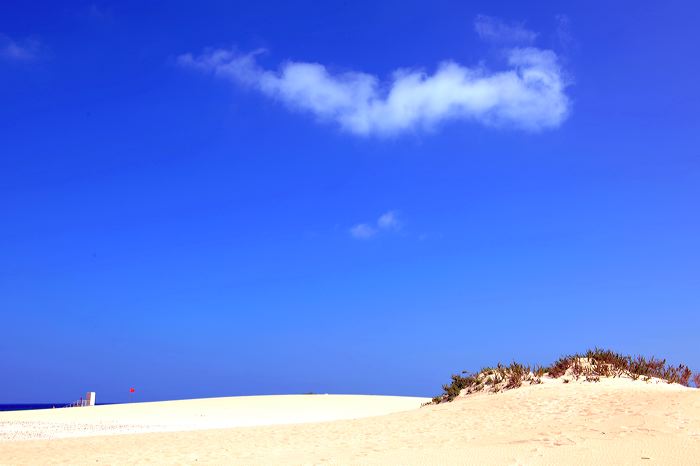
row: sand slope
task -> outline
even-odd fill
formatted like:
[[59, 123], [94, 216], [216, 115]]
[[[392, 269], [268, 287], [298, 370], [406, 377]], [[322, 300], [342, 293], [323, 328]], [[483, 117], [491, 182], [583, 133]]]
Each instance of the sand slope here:
[[49, 439], [72, 437], [154, 432], [183, 431], [251, 426], [308, 423], [376, 416], [413, 409], [430, 400], [426, 398], [387, 396], [341, 395], [275, 395], [213, 398], [96, 406], [92, 407], [8, 412], [0, 412], [0, 442], [7, 440]]
[[700, 390], [622, 381], [594, 384], [546, 384], [526, 387], [498, 394], [477, 394], [449, 403], [376, 417], [308, 424], [248, 427], [231, 429], [43, 440], [0, 442], [0, 464], [62, 463], [67, 464], [181, 463], [194, 464], [317, 464], [321, 463], [404, 464], [610, 464], [622, 465], [700, 464]]

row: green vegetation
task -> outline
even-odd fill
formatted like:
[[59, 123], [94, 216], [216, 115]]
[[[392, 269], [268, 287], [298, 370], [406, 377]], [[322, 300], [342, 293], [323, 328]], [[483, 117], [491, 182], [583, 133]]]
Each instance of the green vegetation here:
[[459, 375], [452, 375], [452, 383], [443, 385], [443, 394], [432, 398], [435, 404], [452, 400], [463, 393], [488, 392], [494, 393], [519, 387], [526, 383], [531, 385], [542, 383], [542, 377], [559, 378], [565, 376], [564, 383], [568, 383], [572, 378], [577, 380], [582, 376], [586, 382], [599, 382], [601, 377], [627, 377], [637, 380], [650, 381], [653, 377], [669, 382], [689, 386], [691, 377], [695, 386], [700, 388], [700, 372], [693, 376], [691, 370], [685, 365], [672, 366], [667, 364], [665, 359], [647, 358], [640, 356], [633, 357], [598, 348], [583, 353], [565, 356], [560, 358], [549, 367], [537, 366], [532, 367], [514, 362], [507, 366], [499, 364], [495, 367], [486, 367], [474, 374], [464, 371]]

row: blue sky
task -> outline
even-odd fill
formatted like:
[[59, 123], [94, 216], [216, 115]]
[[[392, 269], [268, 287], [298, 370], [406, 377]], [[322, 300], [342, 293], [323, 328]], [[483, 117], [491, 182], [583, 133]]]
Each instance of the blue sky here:
[[661, 355], [699, 370], [700, 232], [699, 88], [696, 81], [699, 8], [691, 2], [541, 2], [535, 7], [518, 2], [302, 2], [288, 2], [101, 2], [4, 3], [0, 17], [0, 346], [0, 402], [68, 401], [94, 389], [101, 401], [124, 401], [133, 385], [139, 400], [254, 394], [317, 392], [435, 395], [451, 373], [501, 361], [543, 362], [597, 345], [625, 352]]

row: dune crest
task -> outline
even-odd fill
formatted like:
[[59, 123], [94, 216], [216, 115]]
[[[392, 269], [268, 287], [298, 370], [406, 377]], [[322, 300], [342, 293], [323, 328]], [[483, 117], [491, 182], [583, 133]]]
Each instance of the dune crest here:
[[464, 371], [460, 374], [453, 374], [451, 383], [443, 385], [443, 394], [433, 398], [432, 403], [436, 404], [451, 401], [457, 397], [470, 395], [476, 393], [496, 393], [528, 385], [536, 385], [558, 381], [562, 383], [597, 383], [604, 381], [609, 384], [620, 384], [625, 380], [637, 383], [689, 387], [692, 378], [696, 386], [700, 388], [700, 372], [694, 376], [689, 367], [683, 364], [676, 366], [668, 365], [665, 359], [649, 358], [619, 354], [612, 351], [596, 348], [581, 354], [577, 354], [561, 357], [549, 367], [539, 366], [531, 367], [515, 362], [505, 366], [499, 363], [496, 367], [487, 367], [474, 374]]

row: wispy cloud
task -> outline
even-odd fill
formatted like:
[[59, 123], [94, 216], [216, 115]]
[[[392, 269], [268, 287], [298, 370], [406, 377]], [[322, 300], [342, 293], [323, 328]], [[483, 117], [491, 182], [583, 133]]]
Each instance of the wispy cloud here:
[[354, 238], [361, 239], [367, 239], [373, 237], [377, 233], [377, 229], [370, 225], [365, 223], [357, 224], [350, 228], [350, 233]]
[[35, 39], [28, 39], [21, 41], [16, 41], [7, 36], [0, 34], [0, 57], [8, 60], [19, 61], [31, 61], [37, 59], [40, 48], [40, 42]]
[[383, 214], [378, 218], [377, 223], [378, 227], [382, 229], [389, 230], [396, 230], [400, 229], [401, 225], [399, 221], [397, 211], [390, 211]]
[[380, 216], [374, 224], [366, 223], [359, 223], [350, 228], [350, 235], [357, 239], [368, 239], [383, 231], [397, 231], [401, 229], [401, 223], [399, 220], [397, 211], [388, 211]]
[[478, 15], [474, 22], [474, 27], [476, 32], [482, 40], [499, 44], [530, 44], [534, 43], [538, 35], [536, 32], [526, 29], [523, 22], [506, 22], [498, 18], [484, 15]]
[[493, 72], [482, 65], [470, 67], [451, 61], [442, 62], [432, 74], [423, 70], [397, 69], [385, 83], [372, 74], [356, 71], [333, 73], [325, 65], [318, 63], [287, 61], [276, 70], [262, 68], [257, 59], [262, 51], [240, 54], [228, 49], [208, 50], [199, 55], [185, 54], [178, 57], [178, 64], [208, 72], [282, 102], [291, 108], [312, 114], [319, 120], [335, 122], [343, 129], [357, 135], [390, 135], [421, 128], [430, 128], [449, 120], [467, 120], [491, 126], [512, 127], [528, 130], [539, 130], [558, 127], [567, 117], [570, 105], [566, 92], [567, 84], [554, 51], [532, 47], [513, 47], [505, 50], [506, 68]]
[[556, 16], [557, 25], [556, 32], [556, 36], [562, 49], [567, 50], [575, 46], [576, 42], [572, 33], [571, 28], [571, 22], [568, 16], [564, 14], [560, 14]]

